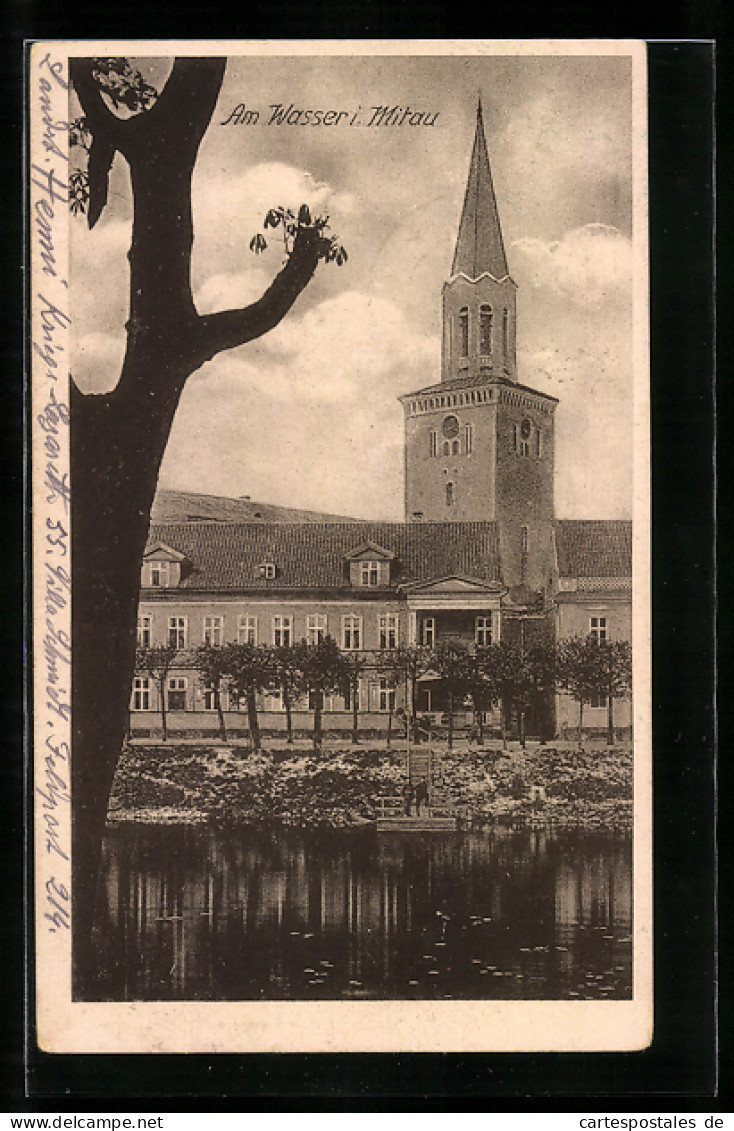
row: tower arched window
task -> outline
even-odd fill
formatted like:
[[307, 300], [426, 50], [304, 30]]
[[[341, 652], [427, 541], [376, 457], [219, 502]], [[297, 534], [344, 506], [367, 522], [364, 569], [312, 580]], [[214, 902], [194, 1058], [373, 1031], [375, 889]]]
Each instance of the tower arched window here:
[[458, 455], [460, 448], [459, 439], [452, 440], [452, 446], [451, 455]]
[[491, 354], [492, 350], [492, 308], [487, 304], [483, 304], [480, 308], [480, 354], [485, 356]]
[[459, 339], [460, 357], [469, 357], [469, 313], [467, 307], [463, 307], [459, 312], [458, 320], [459, 332]]
[[454, 486], [453, 482], [448, 482], [446, 485], [446, 505], [449, 506], [453, 505], [454, 499]]

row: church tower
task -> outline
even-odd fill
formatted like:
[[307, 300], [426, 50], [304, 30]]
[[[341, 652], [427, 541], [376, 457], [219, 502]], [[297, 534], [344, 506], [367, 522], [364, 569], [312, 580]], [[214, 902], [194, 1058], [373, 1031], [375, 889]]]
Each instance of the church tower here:
[[540, 592], [549, 585], [552, 554], [554, 455], [554, 413], [557, 400], [518, 383], [516, 360], [516, 283], [510, 278], [493, 184], [480, 103], [465, 195], [450, 276], [442, 288], [442, 381], [401, 397], [405, 418], [405, 521], [495, 521], [498, 531], [504, 583]]

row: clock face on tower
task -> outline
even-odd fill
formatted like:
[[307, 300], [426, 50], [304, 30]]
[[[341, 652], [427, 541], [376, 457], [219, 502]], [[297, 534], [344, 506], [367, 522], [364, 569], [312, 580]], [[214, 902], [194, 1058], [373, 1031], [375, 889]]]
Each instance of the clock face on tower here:
[[459, 431], [459, 422], [456, 416], [450, 415], [445, 417], [442, 423], [442, 433], [445, 438], [451, 439], [457, 436]]

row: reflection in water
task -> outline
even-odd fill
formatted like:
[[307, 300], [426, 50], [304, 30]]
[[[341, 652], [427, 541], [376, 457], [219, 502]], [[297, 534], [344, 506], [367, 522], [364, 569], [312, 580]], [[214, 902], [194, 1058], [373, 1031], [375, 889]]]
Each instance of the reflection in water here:
[[101, 965], [96, 997], [108, 1000], [208, 1000], [389, 998], [520, 999], [631, 997], [631, 843], [629, 838], [502, 828], [462, 834], [378, 834], [374, 831], [229, 830], [217, 832], [178, 827], [126, 826], [109, 831], [104, 848], [103, 889], [95, 939]]

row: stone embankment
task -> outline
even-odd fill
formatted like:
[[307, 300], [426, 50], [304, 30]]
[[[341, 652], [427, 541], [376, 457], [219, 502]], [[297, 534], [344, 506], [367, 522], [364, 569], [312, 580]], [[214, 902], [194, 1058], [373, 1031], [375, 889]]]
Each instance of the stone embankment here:
[[[128, 747], [120, 762], [113, 789], [109, 816], [112, 821], [133, 820], [155, 823], [169, 821], [347, 827], [365, 824], [375, 819], [379, 797], [401, 796], [406, 781], [406, 751], [345, 744], [318, 752], [286, 746], [257, 754], [237, 747], [172, 744]], [[495, 823], [601, 829], [628, 828], [632, 820], [632, 754], [630, 748], [540, 746], [532, 744], [523, 750], [517, 744], [508, 749], [467, 747], [434, 749], [434, 774], [443, 799], [448, 797], [467, 828]]]

